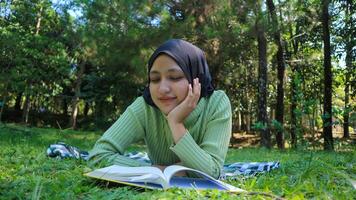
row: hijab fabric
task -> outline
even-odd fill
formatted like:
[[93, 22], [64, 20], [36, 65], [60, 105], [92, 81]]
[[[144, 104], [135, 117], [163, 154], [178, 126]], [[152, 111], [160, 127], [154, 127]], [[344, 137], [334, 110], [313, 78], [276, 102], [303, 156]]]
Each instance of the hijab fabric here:
[[[214, 89], [212, 84], [212, 80], [204, 53], [201, 49], [194, 45], [186, 41], [179, 39], [170, 39], [157, 48], [150, 58], [148, 63], [148, 86], [150, 82], [149, 73], [155, 60], [159, 55], [164, 54], [168, 55], [177, 63], [184, 73], [189, 83], [193, 85], [193, 79], [198, 77], [201, 84], [201, 97], [209, 97], [213, 93]], [[146, 102], [150, 105], [156, 107], [151, 97], [150, 91], [147, 85], [143, 92], [143, 96]]]

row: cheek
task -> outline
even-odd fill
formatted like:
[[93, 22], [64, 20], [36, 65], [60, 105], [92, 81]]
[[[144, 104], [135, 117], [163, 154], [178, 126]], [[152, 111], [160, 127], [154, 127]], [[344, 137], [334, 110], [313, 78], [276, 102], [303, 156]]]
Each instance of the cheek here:
[[189, 84], [187, 80], [186, 82], [184, 82], [180, 84], [177, 85], [176, 90], [179, 95], [177, 95], [180, 101], [184, 100], [188, 93], [189, 88]]
[[156, 91], [155, 93], [156, 90], [154, 85], [153, 84], [149, 84], [149, 90], [152, 98], [154, 98], [156, 95]]

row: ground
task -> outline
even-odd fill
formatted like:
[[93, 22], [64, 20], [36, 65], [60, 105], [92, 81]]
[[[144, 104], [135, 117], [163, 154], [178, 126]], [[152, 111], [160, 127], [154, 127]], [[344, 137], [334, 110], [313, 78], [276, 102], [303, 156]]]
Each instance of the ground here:
[[[96, 140], [102, 133], [98, 132], [63, 130], [48, 128], [32, 128], [11, 124], [0, 124], [0, 199], [271, 199], [278, 197], [289, 199], [353, 199], [356, 195], [356, 188], [351, 183], [356, 180], [356, 146], [337, 140], [335, 142], [336, 151], [328, 152], [317, 150], [311, 150], [302, 146], [296, 150], [287, 149], [282, 151], [274, 149], [270, 150], [256, 147], [248, 147], [230, 148], [225, 163], [260, 161], [280, 161], [281, 168], [268, 173], [252, 177], [239, 177], [235, 180], [227, 182], [250, 192], [246, 194], [231, 194], [213, 190], [203, 191], [172, 189], [165, 191], [140, 190], [136, 188], [120, 186], [111, 187], [105, 183], [95, 181], [82, 175], [91, 169], [85, 161], [67, 159], [63, 160], [46, 157], [46, 151], [47, 145], [60, 141], [76, 146], [86, 150], [90, 149]], [[145, 146], [138, 144], [133, 146], [128, 150], [144, 150]]]

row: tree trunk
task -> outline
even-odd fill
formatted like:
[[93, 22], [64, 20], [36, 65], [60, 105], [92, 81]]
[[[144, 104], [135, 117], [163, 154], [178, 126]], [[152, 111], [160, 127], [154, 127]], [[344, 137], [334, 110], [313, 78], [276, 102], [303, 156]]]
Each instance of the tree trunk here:
[[31, 98], [30, 94], [26, 94], [24, 106], [23, 111], [22, 118], [22, 122], [26, 124], [28, 123], [29, 112], [31, 107], [31, 101], [30, 97]]
[[67, 97], [63, 97], [62, 104], [62, 115], [67, 116], [68, 114], [68, 102]]
[[83, 113], [86, 118], [87, 116], [89, 111], [90, 105], [88, 102], [85, 102], [85, 105]]
[[23, 93], [21, 92], [17, 94], [15, 102], [14, 110], [20, 112], [21, 108], [22, 97]]
[[103, 99], [99, 99], [93, 104], [95, 105], [94, 112], [95, 123], [97, 127], [101, 128], [105, 128], [105, 124], [103, 119], [105, 118], [104, 115], [105, 117], [104, 109], [105, 103]]
[[354, 42], [354, 37], [352, 37], [352, 33], [354, 29], [354, 21], [352, 17], [353, 11], [353, 6], [351, 3], [351, 1], [347, 1], [346, 8], [346, 15], [345, 13], [346, 18], [345, 22], [346, 26], [347, 33], [346, 50], [345, 48], [346, 56], [346, 60], [345, 81], [345, 95], [344, 104], [345, 102], [344, 108], [343, 121], [344, 119], [343, 127], [344, 131], [343, 137], [346, 138], [350, 138], [349, 127], [349, 117], [350, 109], [351, 107], [349, 103], [350, 89], [351, 82], [350, 80], [350, 76], [352, 72], [353, 66], [352, 67], [353, 60], [354, 58], [352, 54], [352, 50]]
[[276, 109], [272, 107], [271, 108], [269, 114], [269, 119], [274, 119], [276, 116]]
[[349, 129], [349, 114], [350, 110], [349, 99], [349, 93], [350, 83], [349, 85], [350, 79], [350, 75], [348, 71], [346, 71], [345, 78], [345, 86], [344, 93], [345, 91], [344, 108], [343, 119], [344, 123], [343, 124], [343, 138], [350, 138]]
[[247, 93], [245, 88], [242, 88], [241, 94], [242, 92], [241, 103], [242, 107], [241, 112], [241, 130], [243, 131], [247, 131], [247, 122], [248, 106], [248, 100]]
[[70, 124], [72, 129], [76, 129], [77, 124], [78, 106], [79, 105], [77, 105], [79, 101], [80, 91], [82, 80], [85, 70], [85, 63], [83, 62], [79, 64], [79, 71], [77, 75], [77, 80], [76, 78], [74, 90], [75, 94], [72, 100], [72, 108]]
[[32, 110], [38, 111], [40, 106], [39, 107], [40, 102], [39, 104], [39, 99], [37, 94], [34, 94], [33, 100], [32, 103], [33, 101], [32, 106]]
[[[291, 94], [290, 99], [291, 97], [290, 114], [290, 119], [291, 117], [290, 126], [291, 144], [292, 148], [297, 148], [297, 144], [298, 140], [297, 138], [298, 122], [296, 112], [297, 112], [298, 98], [298, 94], [297, 96], [298, 90], [296, 80], [298, 78], [299, 73], [297, 61], [295, 61], [295, 63], [292, 59], [289, 64], [292, 72], [290, 76], [291, 76], [291, 87], [290, 92]], [[289, 58], [297, 58], [297, 54], [299, 50], [299, 45], [300, 41], [298, 37], [294, 37], [292, 25], [290, 23], [289, 29], [289, 33], [292, 39], [291, 42], [291, 46], [293, 51], [292, 53], [287, 51], [287, 48], [286, 51], [287, 55], [289, 55]], [[298, 34], [299, 32], [300, 24], [296, 23], [295, 29], [295, 33]]]
[[323, 128], [324, 146], [324, 150], [334, 150], [333, 144], [332, 129], [332, 87], [331, 54], [330, 42], [329, 23], [329, 15], [328, 10], [329, 4], [329, 0], [322, 0], [322, 19], [323, 31], [324, 53], [324, 100], [323, 104], [324, 109], [323, 118]]
[[4, 89], [2, 93], [2, 97], [3, 97], [2, 101], [0, 101], [1, 105], [0, 106], [0, 124], [2, 121], [2, 116], [6, 106], [7, 98], [8, 94], [8, 90], [9, 82], [5, 82]]
[[[257, 119], [263, 126], [260, 131], [261, 137], [261, 146], [268, 148], [271, 148], [271, 138], [268, 126], [267, 105], [267, 42], [264, 29], [263, 22], [261, 22], [261, 19], [257, 19], [256, 22], [256, 27], [258, 46], [259, 65], [258, 72], [258, 115]], [[261, 13], [259, 17], [261, 18]]]
[[244, 110], [241, 114], [241, 129], [242, 131], [246, 131], [246, 118], [245, 120], [246, 116]]
[[252, 119], [251, 121], [251, 115], [249, 111], [248, 111], [246, 115], [246, 133], [250, 133], [251, 131], [251, 123]]
[[78, 116], [79, 109], [77, 105], [77, 104], [79, 101], [79, 97], [78, 97], [75, 95], [72, 100], [72, 106], [71, 117], [70, 124], [71, 122], [71, 127], [72, 129], [76, 129], [77, 123], [77, 114]]
[[241, 116], [240, 111], [236, 111], [236, 117], [233, 124], [234, 130], [235, 132], [239, 132], [241, 129], [241, 123], [240, 114]]
[[[282, 43], [278, 20], [277, 17], [276, 13], [275, 6], [272, 0], [267, 0], [266, 2], [272, 18], [272, 21], [274, 33], [273, 34], [275, 42], [276, 43], [278, 47], [277, 55], [277, 65], [278, 63], [277, 71], [277, 75], [278, 81], [277, 86], [276, 117], [275, 119], [281, 124], [282, 128], [284, 124], [284, 84], [285, 64], [285, 60], [283, 54], [284, 53]], [[284, 139], [283, 130], [277, 130], [276, 141], [277, 141], [277, 145], [279, 149], [284, 149]]]
[[37, 13], [37, 17], [36, 30], [35, 35], [39, 35], [39, 33], [41, 25], [42, 15], [43, 7], [41, 4], [39, 12]]
[[0, 113], [0, 124], [2, 121], [2, 116], [5, 109], [7, 98], [7, 93], [6, 88], [3, 94], [3, 99], [0, 106], [1, 106]]
[[297, 102], [296, 91], [297, 89], [295, 81], [296, 73], [296, 67], [292, 62], [290, 65], [292, 71], [291, 80], [291, 104], [290, 108], [291, 116], [291, 128], [290, 132], [291, 136], [291, 144], [292, 148], [296, 148], [297, 146], [297, 136], [296, 132], [297, 124], [296, 116]]

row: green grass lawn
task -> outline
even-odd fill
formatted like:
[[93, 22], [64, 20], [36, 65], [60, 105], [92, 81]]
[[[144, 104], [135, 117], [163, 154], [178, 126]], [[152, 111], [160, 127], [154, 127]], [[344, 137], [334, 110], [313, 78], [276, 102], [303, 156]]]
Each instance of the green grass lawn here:
[[[172, 189], [167, 191], [140, 190], [132, 187], [112, 187], [104, 183], [100, 184], [92, 179], [82, 176], [83, 172], [90, 170], [84, 161], [72, 160], [68, 159], [64, 160], [55, 159], [46, 157], [46, 150], [49, 144], [62, 141], [88, 151], [102, 133], [40, 128], [31, 128], [10, 124], [0, 124], [0, 199], [237, 199], [267, 199], [272, 198], [258, 193], [265, 193], [289, 199], [356, 199], [356, 191], [349, 180], [356, 180], [356, 148], [351, 146], [351, 151], [336, 152], [284, 150], [284, 151], [255, 148], [235, 149], [229, 149], [226, 163], [250, 161], [281, 161], [281, 168], [272, 172], [249, 178], [240, 178], [236, 181], [230, 181], [229, 183], [251, 192], [250, 194], [238, 195], [215, 191], [203, 191]], [[143, 146], [137, 145], [130, 149], [143, 150]]]

